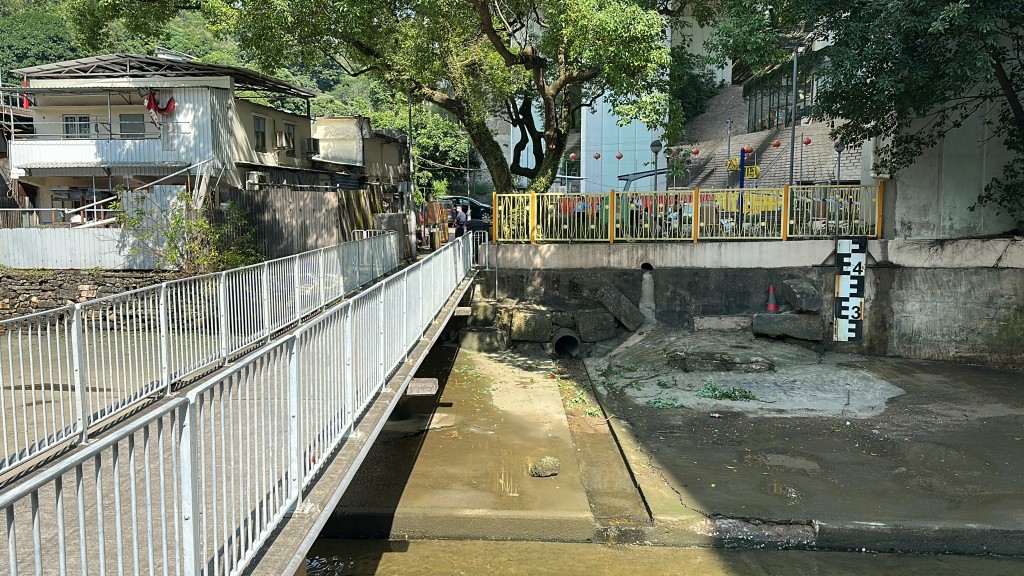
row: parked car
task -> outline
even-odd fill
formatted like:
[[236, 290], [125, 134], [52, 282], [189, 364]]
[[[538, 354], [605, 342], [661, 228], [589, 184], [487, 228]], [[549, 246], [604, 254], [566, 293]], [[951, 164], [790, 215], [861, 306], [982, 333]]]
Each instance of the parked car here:
[[475, 220], [490, 222], [493, 211], [491, 206], [480, 202], [472, 198], [465, 196], [439, 196], [438, 201], [451, 203], [451, 208], [449, 211], [449, 225], [454, 225], [455, 210], [460, 207], [466, 212], [471, 222]]

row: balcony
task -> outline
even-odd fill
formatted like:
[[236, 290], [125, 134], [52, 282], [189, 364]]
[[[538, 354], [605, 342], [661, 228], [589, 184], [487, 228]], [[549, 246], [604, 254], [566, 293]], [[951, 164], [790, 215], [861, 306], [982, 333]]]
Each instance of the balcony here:
[[197, 144], [186, 122], [164, 122], [159, 129], [152, 125], [128, 126], [111, 126], [111, 123], [84, 116], [74, 121], [48, 122], [35, 122], [35, 134], [18, 136], [10, 142], [10, 158], [13, 171], [25, 171], [76, 168], [115, 168], [114, 173], [120, 173], [116, 167], [131, 168], [138, 174], [138, 167], [152, 167], [160, 174], [162, 168], [182, 167], [195, 163], [197, 156], [205, 152]]

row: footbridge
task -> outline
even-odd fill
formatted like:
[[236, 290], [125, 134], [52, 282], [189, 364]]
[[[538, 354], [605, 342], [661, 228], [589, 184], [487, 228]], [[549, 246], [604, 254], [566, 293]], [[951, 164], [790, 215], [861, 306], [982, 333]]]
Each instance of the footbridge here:
[[0, 552], [0, 567], [11, 574], [187, 574], [294, 573], [398, 400], [404, 395], [414, 372], [472, 282], [483, 237], [462, 237], [409, 266], [398, 268], [398, 239], [393, 233], [368, 233], [361, 240], [226, 272], [174, 281], [0, 323], [0, 415], [3, 432], [0, 498], [8, 544]]

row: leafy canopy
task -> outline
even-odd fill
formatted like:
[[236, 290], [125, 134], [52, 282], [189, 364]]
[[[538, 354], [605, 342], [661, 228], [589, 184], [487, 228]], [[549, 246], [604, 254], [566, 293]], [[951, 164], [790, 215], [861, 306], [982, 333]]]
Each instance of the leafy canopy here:
[[[511, 191], [514, 173], [532, 179], [535, 187], [545, 189], [554, 177], [574, 113], [601, 94], [625, 114], [625, 121], [638, 119], [657, 127], [665, 118], [665, 100], [661, 87], [668, 62], [664, 20], [653, 7], [636, 0], [397, 0], [201, 0], [196, 3], [215, 30], [233, 33], [246, 55], [266, 71], [297, 64], [310, 66], [332, 58], [352, 74], [367, 74], [395, 90], [443, 108], [463, 125], [488, 167], [498, 190]], [[100, 36], [113, 22], [154, 35], [175, 12], [180, 0], [70, 0], [74, 22], [82, 37]], [[496, 117], [507, 119], [519, 134], [530, 138], [529, 160], [517, 156], [510, 166], [494, 135], [491, 120]]]
[[1024, 215], [1024, 113], [1020, 102], [1024, 89], [1024, 13], [1019, 0], [783, 0], [762, 7], [735, 0], [726, 0], [718, 14], [718, 38], [712, 43], [721, 55], [739, 58], [756, 70], [788, 60], [788, 52], [780, 49], [780, 34], [827, 42], [828, 65], [815, 72], [821, 82], [816, 98], [819, 116], [849, 120], [835, 129], [833, 136], [851, 144], [877, 138], [881, 144], [876, 150], [876, 171], [894, 173], [914, 163], [924, 150], [932, 147], [974, 113], [984, 114], [990, 134], [1016, 156], [986, 188], [978, 201], [995, 204], [1020, 218]]

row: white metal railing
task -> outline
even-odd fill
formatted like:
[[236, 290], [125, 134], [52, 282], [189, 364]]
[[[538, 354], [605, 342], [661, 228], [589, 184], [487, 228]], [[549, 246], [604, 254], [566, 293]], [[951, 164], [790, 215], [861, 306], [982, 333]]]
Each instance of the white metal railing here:
[[83, 115], [71, 114], [62, 120], [50, 121], [33, 120], [34, 132], [30, 134], [19, 134], [18, 140], [50, 141], [55, 140], [133, 140], [158, 139], [162, 137], [162, 131], [167, 130], [177, 134], [190, 134], [191, 122], [161, 122], [161, 128], [153, 127], [148, 117], [141, 115], [142, 120], [126, 121], [109, 120], [105, 115]]
[[398, 266], [398, 237], [392, 232], [226, 272], [176, 280], [41, 313], [0, 321], [0, 421], [3, 426], [3, 451], [0, 455], [0, 476], [30, 459], [84, 437], [90, 428], [130, 410], [154, 395], [166, 394], [188, 376], [224, 362], [249, 347], [268, 340], [275, 333], [339, 299], [342, 295]]
[[8, 544], [0, 553], [0, 562], [11, 574], [30, 573], [233, 574], [241, 573], [285, 517], [301, 503], [303, 490], [312, 484], [362, 416], [438, 316], [441, 309], [472, 269], [475, 242], [467, 235], [409, 267], [329, 309], [292, 334], [276, 339], [188, 392], [183, 398], [170, 398], [152, 412], [93, 442], [0, 496]]

